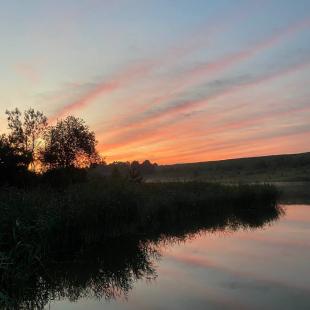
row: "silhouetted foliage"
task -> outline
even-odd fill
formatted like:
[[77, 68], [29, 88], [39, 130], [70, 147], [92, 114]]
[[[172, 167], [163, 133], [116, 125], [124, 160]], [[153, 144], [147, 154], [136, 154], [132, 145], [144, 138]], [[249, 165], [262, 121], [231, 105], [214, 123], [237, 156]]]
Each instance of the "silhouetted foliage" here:
[[129, 175], [129, 180], [133, 182], [140, 183], [142, 182], [143, 178], [141, 174], [139, 169], [138, 168], [131, 165], [131, 168], [130, 166], [128, 177]]
[[131, 181], [140, 182], [145, 178], [143, 177], [153, 174], [158, 166], [156, 163], [152, 163], [148, 160], [145, 160], [141, 165], [138, 161], [128, 162], [114, 162], [110, 164], [100, 164], [95, 167], [98, 173], [102, 175], [108, 176], [114, 174], [115, 170], [117, 170], [119, 175], [120, 175], [131, 180]]
[[58, 121], [56, 125], [48, 128], [45, 138], [45, 147], [42, 156], [42, 160], [45, 166], [52, 169], [59, 168], [78, 167], [82, 165], [88, 166], [97, 160], [99, 156], [96, 151], [96, 141], [94, 132], [90, 131], [88, 127], [83, 120], [69, 115], [66, 119]]
[[17, 150], [20, 154], [22, 153], [26, 154], [29, 158], [29, 164], [32, 164], [34, 169], [34, 164], [38, 157], [40, 146], [45, 131], [47, 127], [47, 119], [42, 112], [30, 108], [24, 112], [23, 116], [17, 108], [11, 111], [6, 110], [8, 125], [10, 132], [8, 138], [12, 147]]
[[85, 182], [87, 181], [87, 172], [86, 170], [82, 168], [71, 167], [68, 167], [64, 168], [59, 168], [51, 169], [47, 171], [41, 176], [40, 180], [41, 184], [43, 184], [51, 186], [54, 188], [59, 189], [65, 189], [71, 185], [73, 184]]
[[[11, 111], [6, 111], [9, 133], [0, 135], [0, 185], [4, 184], [18, 186], [28, 186], [38, 184], [42, 182], [53, 186], [62, 187], [78, 182], [85, 181], [87, 172], [78, 168], [94, 167], [105, 164], [96, 150], [96, 142], [94, 132], [90, 131], [88, 127], [82, 119], [77, 118], [70, 116], [63, 120], [59, 120], [55, 126], [48, 126], [47, 119], [42, 112], [36, 111], [31, 108], [22, 113], [17, 108]], [[47, 173], [42, 177], [35, 174], [40, 171]]]
[[17, 147], [10, 142], [10, 138], [5, 135], [1, 135], [0, 138], [0, 185], [6, 184], [10, 184], [19, 186], [26, 181], [24, 177], [29, 176], [32, 174], [27, 170], [27, 168], [31, 161], [31, 156], [30, 152], [25, 152], [25, 150]]
[[157, 163], [152, 164], [149, 160], [145, 160], [140, 166], [140, 170], [143, 176], [144, 175], [149, 175], [154, 173], [157, 166], [158, 166]]

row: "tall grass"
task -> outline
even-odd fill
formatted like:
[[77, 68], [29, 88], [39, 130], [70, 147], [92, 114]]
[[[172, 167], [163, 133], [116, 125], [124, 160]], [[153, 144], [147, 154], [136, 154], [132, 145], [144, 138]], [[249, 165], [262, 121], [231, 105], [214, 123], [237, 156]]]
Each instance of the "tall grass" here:
[[203, 217], [207, 218], [211, 216], [220, 215], [239, 217], [246, 213], [251, 212], [255, 214], [275, 211], [278, 193], [275, 187], [268, 185], [240, 185], [232, 186], [194, 182], [178, 183], [137, 184], [121, 179], [117, 180], [101, 179], [73, 185], [64, 190], [58, 190], [48, 187], [39, 187], [26, 191], [9, 188], [0, 190], [0, 217], [1, 243], [8, 247], [19, 242], [40, 245], [44, 251], [51, 243], [68, 245], [72, 242], [92, 242], [96, 240], [90, 240], [92, 229], [95, 233], [95, 238], [108, 238], [122, 235], [135, 234], [141, 234], [153, 231], [164, 224], [172, 225], [181, 220], [187, 220]]

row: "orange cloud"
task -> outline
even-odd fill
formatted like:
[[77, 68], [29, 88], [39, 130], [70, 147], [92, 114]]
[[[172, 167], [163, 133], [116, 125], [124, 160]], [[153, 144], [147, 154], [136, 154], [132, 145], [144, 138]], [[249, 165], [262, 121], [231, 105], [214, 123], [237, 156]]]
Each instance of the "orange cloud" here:
[[[295, 65], [256, 79], [242, 85], [243, 86], [234, 87], [209, 97], [207, 99], [192, 101], [185, 101], [181, 104], [176, 106], [172, 106], [163, 111], [160, 111], [156, 114], [155, 114], [136, 122], [129, 126], [124, 126], [106, 133], [105, 134], [105, 138], [111, 137], [111, 140], [119, 142], [113, 142], [113, 144], [106, 145], [107, 150], [120, 147], [133, 143], [146, 142], [149, 138], [160, 137], [163, 141], [167, 134], [167, 130], [172, 131], [181, 132], [177, 127], [171, 128], [171, 124], [175, 124], [183, 120], [183, 118], [170, 118], [179, 113], [187, 111], [195, 107], [204, 106], [209, 102], [215, 99], [226, 96], [245, 89], [258, 86], [259, 85], [295, 72], [309, 65], [308, 63]], [[266, 114], [268, 115], [259, 116], [255, 115], [254, 118], [250, 118], [246, 120], [239, 120], [235, 122], [229, 122], [220, 128], [213, 128], [216, 132], [228, 130], [234, 128], [241, 128], [253, 123], [254, 121], [258, 122], [265, 118], [272, 117], [273, 114]], [[293, 112], [294, 109], [290, 109], [286, 111], [277, 112], [277, 117], [286, 115]], [[302, 112], [304, 108], [307, 111], [307, 107], [299, 109], [299, 108], [294, 112]], [[157, 119], [161, 121], [160, 124], [156, 123]], [[189, 126], [193, 126], [191, 122]], [[144, 126], [149, 125], [149, 128]]]
[[[270, 152], [291, 151], [284, 148], [294, 140], [286, 139], [290, 136], [294, 136], [295, 147], [298, 152], [296, 145], [302, 145], [306, 147], [302, 141], [309, 134], [310, 128], [304, 125], [297, 127], [291, 126], [286, 128], [278, 127], [276, 130], [273, 126], [269, 130], [265, 129], [264, 133], [256, 129], [264, 125], [266, 121], [272, 124], [274, 118], [281, 119], [285, 116], [289, 115], [292, 117], [310, 112], [310, 107], [297, 107], [285, 109], [281, 111], [265, 112], [259, 115], [254, 114], [245, 120], [237, 120], [229, 121], [223, 120], [219, 123], [212, 124], [210, 117], [202, 115], [194, 124], [191, 120], [186, 119], [186, 123], [181, 126], [174, 124], [169, 127], [152, 130], [138, 136], [134, 136], [126, 140], [111, 144], [102, 144], [100, 147], [107, 156], [107, 160], [122, 158], [139, 159], [148, 158], [163, 163], [167, 163], [187, 161], [196, 161], [216, 159], [221, 159], [244, 156], [256, 155], [261, 151], [261, 155], [267, 155], [272, 153]], [[204, 128], [202, 132], [199, 127], [203, 120], [211, 124], [209, 129]], [[250, 129], [255, 127], [255, 131]], [[220, 116], [217, 120], [221, 120]]]

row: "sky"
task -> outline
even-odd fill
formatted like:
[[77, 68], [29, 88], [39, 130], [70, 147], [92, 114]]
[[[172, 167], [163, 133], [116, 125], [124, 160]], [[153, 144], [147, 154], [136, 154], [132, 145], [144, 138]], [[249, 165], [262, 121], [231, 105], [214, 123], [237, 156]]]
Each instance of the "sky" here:
[[0, 131], [6, 131], [5, 110], [17, 107], [22, 110], [32, 107], [43, 112], [49, 119], [50, 124], [69, 115], [83, 118], [90, 128], [95, 131], [98, 142], [98, 149], [107, 162], [141, 160], [147, 159], [163, 164], [204, 161], [287, 153], [310, 152], [310, 0], [192, 0], [56, 0], [52, 1], [32, 0], [22, 1], [2, 0], [0, 6]]

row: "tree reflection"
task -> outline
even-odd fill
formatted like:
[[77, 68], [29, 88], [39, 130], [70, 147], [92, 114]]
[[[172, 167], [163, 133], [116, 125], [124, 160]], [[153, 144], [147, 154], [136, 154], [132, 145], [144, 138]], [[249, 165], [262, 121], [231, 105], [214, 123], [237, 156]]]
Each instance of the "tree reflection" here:
[[102, 298], [107, 299], [126, 298], [137, 280], [144, 279], [151, 281], [157, 278], [155, 264], [161, 257], [160, 250], [163, 245], [170, 245], [176, 242], [185, 241], [201, 231], [213, 232], [222, 231], [234, 231], [238, 229], [258, 229], [278, 219], [285, 212], [277, 205], [273, 210], [261, 208], [259, 212], [249, 210], [242, 212], [236, 210], [228, 214], [216, 213], [205, 216], [195, 216], [185, 219], [176, 217], [174, 223], [167, 225], [164, 220], [161, 225], [154, 228], [151, 224], [144, 234], [116, 238], [97, 242], [96, 246], [88, 247], [83, 245], [73, 248], [67, 248], [66, 252], [58, 248], [52, 249], [47, 261], [39, 261], [35, 264], [20, 264], [9, 265], [1, 264], [0, 277], [1, 281], [0, 294], [0, 309], [43, 309], [50, 301], [66, 298], [73, 302], [85, 297]]

